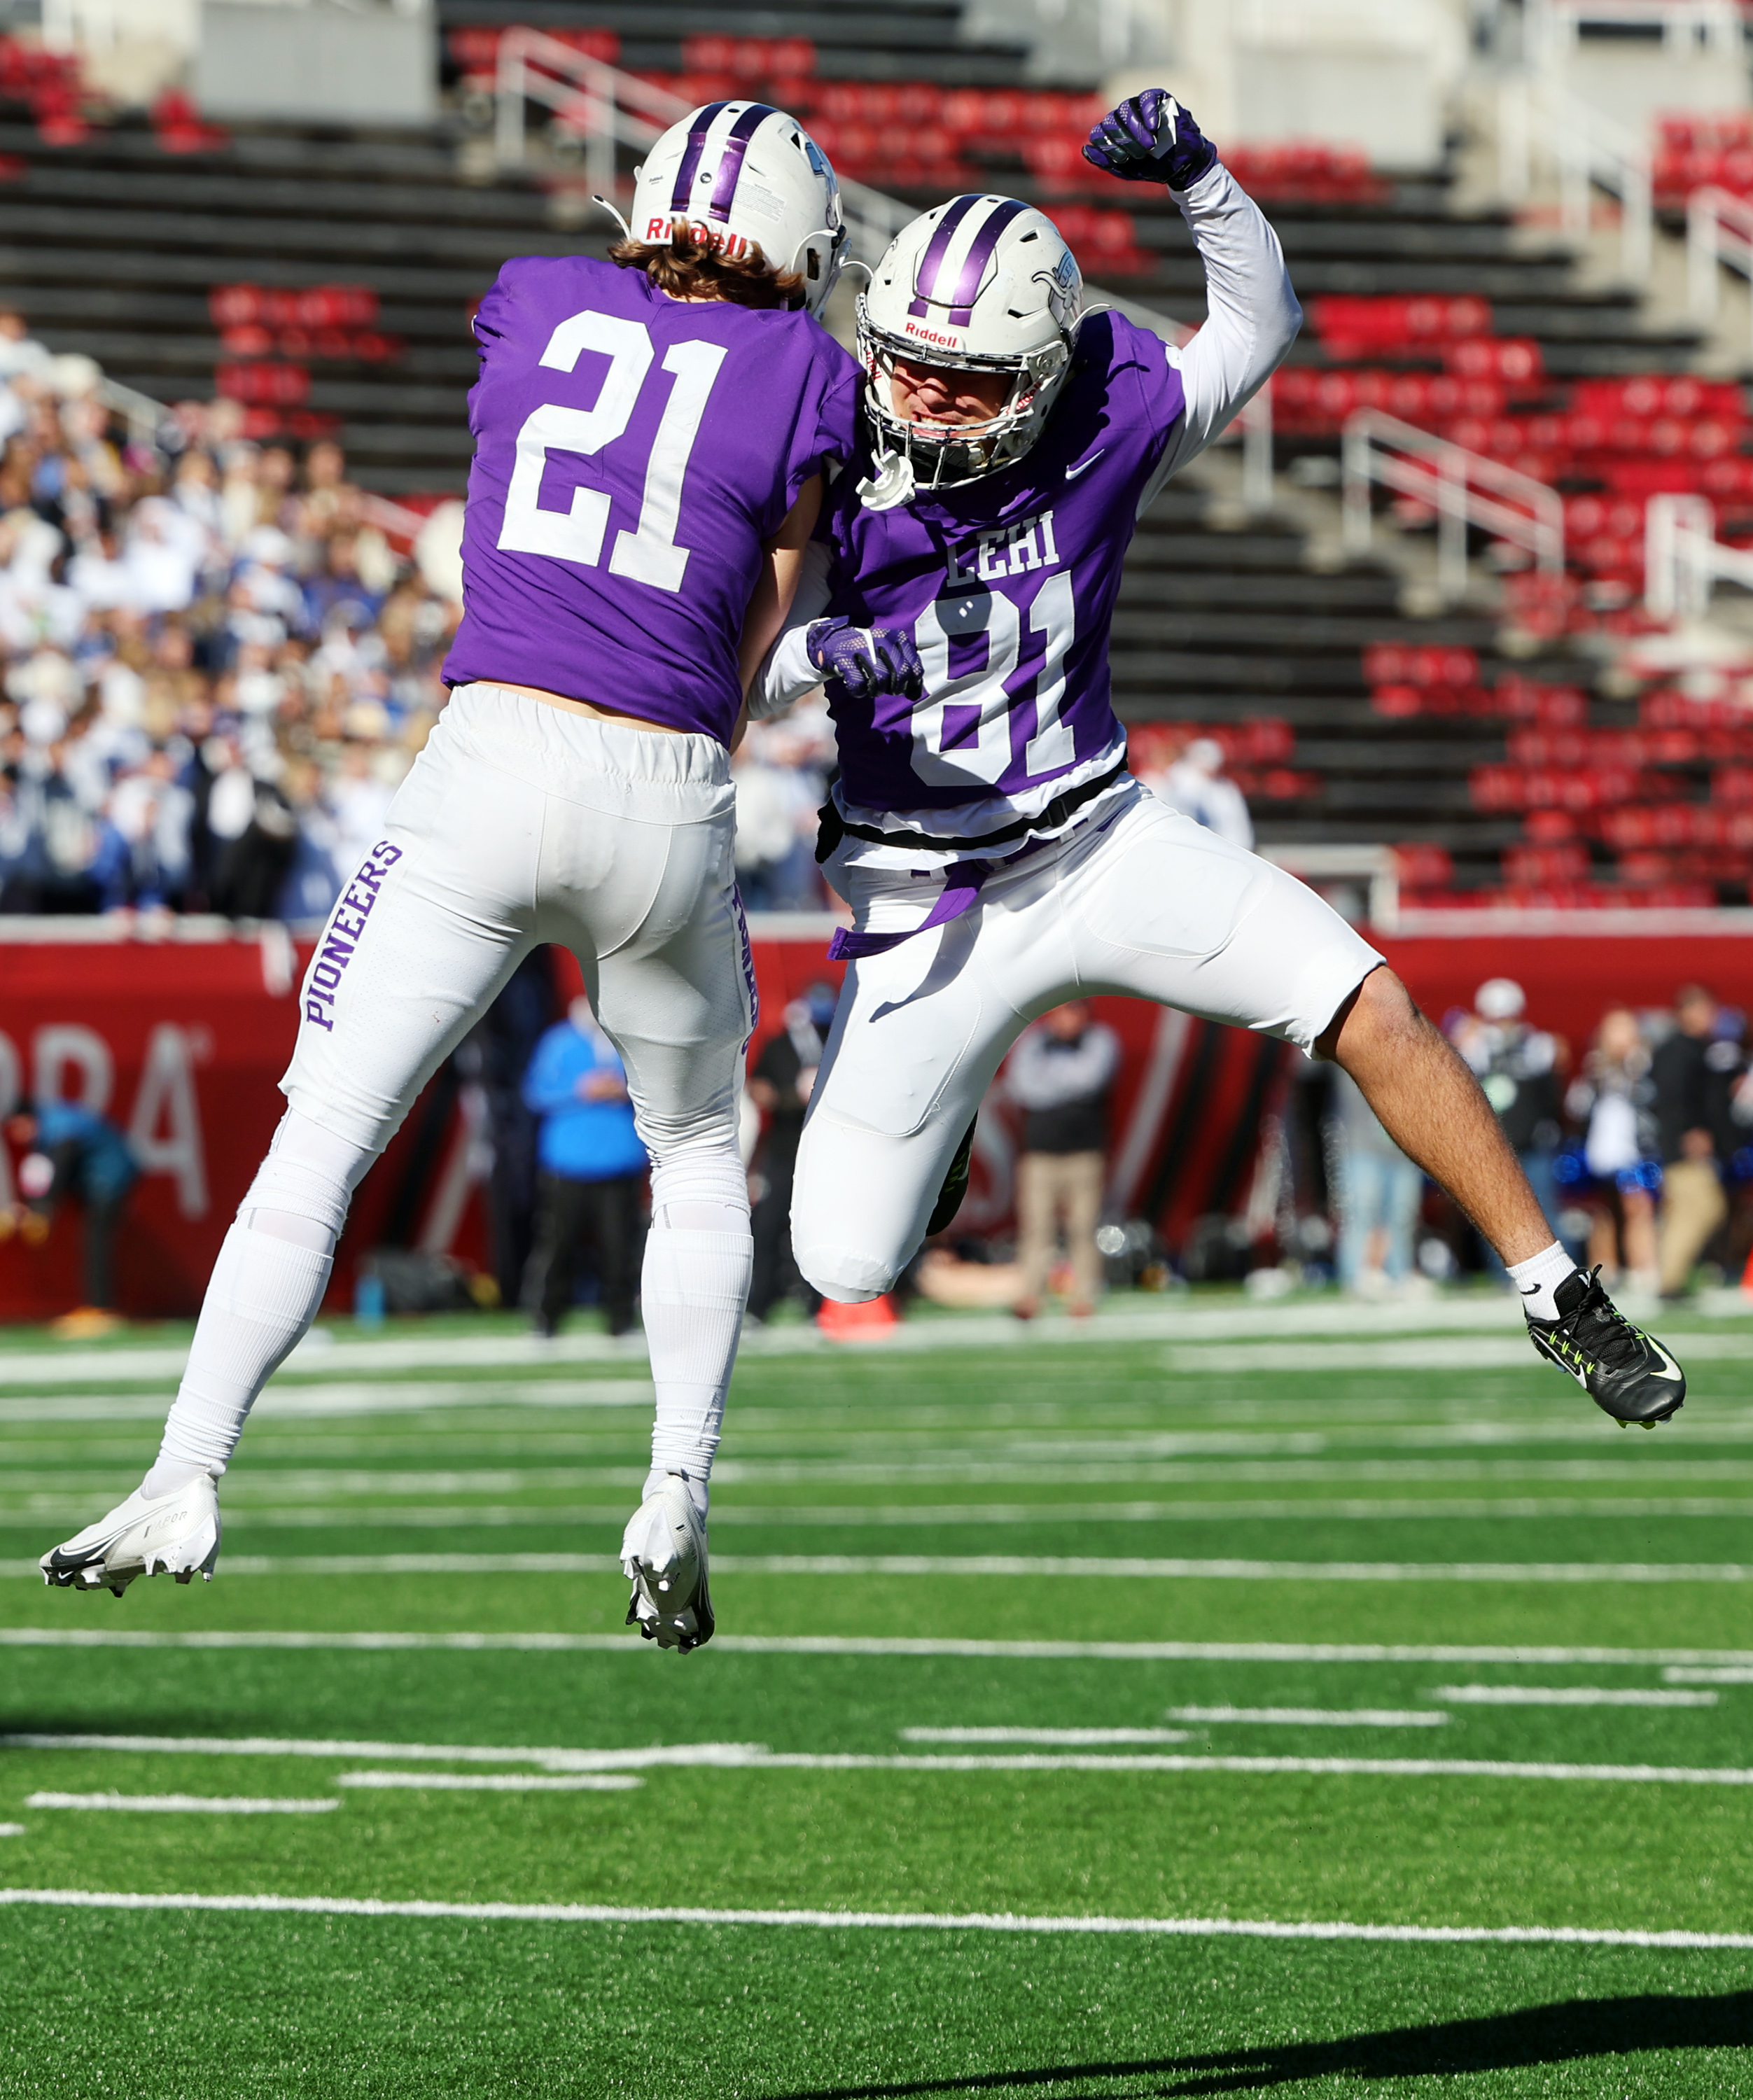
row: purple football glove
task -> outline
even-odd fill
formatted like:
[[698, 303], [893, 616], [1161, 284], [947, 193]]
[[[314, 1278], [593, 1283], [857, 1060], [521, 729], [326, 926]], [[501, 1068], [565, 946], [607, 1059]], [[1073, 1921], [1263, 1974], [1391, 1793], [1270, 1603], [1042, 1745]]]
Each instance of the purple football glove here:
[[1177, 191], [1186, 191], [1208, 171], [1217, 158], [1216, 148], [1203, 136], [1190, 113], [1165, 90], [1150, 89], [1119, 104], [1093, 126], [1082, 153], [1090, 164], [1123, 180], [1163, 182]]
[[924, 690], [923, 666], [912, 638], [905, 630], [891, 628], [860, 629], [846, 616], [833, 616], [813, 622], [806, 633], [806, 651], [814, 668], [841, 684], [853, 699], [863, 701], [885, 692], [917, 700]]

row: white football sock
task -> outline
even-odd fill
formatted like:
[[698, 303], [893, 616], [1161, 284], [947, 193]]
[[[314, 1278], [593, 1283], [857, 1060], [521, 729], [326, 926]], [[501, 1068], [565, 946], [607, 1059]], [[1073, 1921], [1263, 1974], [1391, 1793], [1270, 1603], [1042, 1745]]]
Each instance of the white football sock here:
[[207, 1290], [184, 1375], [169, 1416], [157, 1459], [142, 1484], [152, 1496], [176, 1491], [196, 1469], [221, 1476], [230, 1461], [250, 1408], [266, 1382], [309, 1327], [322, 1302], [352, 1189], [374, 1157], [289, 1109], [219, 1252]]
[[746, 1174], [733, 1145], [709, 1154], [688, 1154], [652, 1170], [652, 1220], [645, 1249], [642, 1288], [642, 1315], [656, 1396], [651, 1467], [644, 1492], [651, 1494], [669, 1473], [685, 1473], [691, 1499], [703, 1518], [708, 1507], [708, 1480], [715, 1453], [751, 1278], [753, 1255]]
[[1560, 1317], [1554, 1295], [1557, 1288], [1576, 1272], [1576, 1264], [1557, 1240], [1550, 1246], [1521, 1263], [1508, 1266], [1508, 1273], [1521, 1295], [1525, 1312], [1529, 1317], [1552, 1321]]

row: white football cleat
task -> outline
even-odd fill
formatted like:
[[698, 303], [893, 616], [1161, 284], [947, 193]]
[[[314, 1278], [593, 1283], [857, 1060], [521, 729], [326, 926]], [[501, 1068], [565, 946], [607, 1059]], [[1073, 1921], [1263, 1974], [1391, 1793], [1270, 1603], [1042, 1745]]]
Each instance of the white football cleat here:
[[685, 1653], [709, 1640], [716, 1626], [708, 1587], [708, 1547], [704, 1520], [695, 1510], [684, 1476], [672, 1473], [646, 1499], [625, 1528], [620, 1555], [624, 1570], [634, 1586], [625, 1623], [638, 1626], [642, 1637]]
[[39, 1565], [48, 1586], [87, 1589], [107, 1587], [119, 1597], [128, 1583], [140, 1576], [167, 1572], [185, 1584], [197, 1573], [210, 1581], [221, 1541], [221, 1521], [214, 1479], [204, 1471], [172, 1493], [149, 1498], [139, 1489], [110, 1512], [41, 1558]]

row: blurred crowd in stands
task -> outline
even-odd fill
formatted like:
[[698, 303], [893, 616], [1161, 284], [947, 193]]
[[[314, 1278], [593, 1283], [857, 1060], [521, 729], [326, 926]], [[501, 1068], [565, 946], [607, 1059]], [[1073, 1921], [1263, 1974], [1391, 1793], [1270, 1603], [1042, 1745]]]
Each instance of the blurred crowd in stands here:
[[236, 404], [183, 404], [148, 442], [130, 441], [105, 403], [101, 375], [88, 358], [50, 355], [14, 315], [0, 315], [0, 908], [11, 913], [211, 911], [242, 918], [320, 919], [377, 836], [388, 802], [444, 703], [439, 673], [458, 607], [391, 546], [333, 443], [314, 443], [299, 461], [285, 446], [246, 441]]

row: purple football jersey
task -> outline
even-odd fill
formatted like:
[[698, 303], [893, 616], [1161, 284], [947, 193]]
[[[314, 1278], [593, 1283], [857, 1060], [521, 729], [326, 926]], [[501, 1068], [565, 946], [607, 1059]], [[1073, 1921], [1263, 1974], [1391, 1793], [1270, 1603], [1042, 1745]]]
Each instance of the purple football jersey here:
[[908, 504], [881, 512], [861, 506], [854, 470], [840, 477], [819, 530], [835, 555], [832, 610], [863, 624], [910, 629], [925, 668], [926, 696], [916, 704], [889, 694], [854, 702], [837, 686], [828, 689], [842, 772], [835, 793], [844, 807], [876, 812], [922, 811], [1022, 798], [1120, 748], [1110, 698], [1109, 632], [1138, 504], [1185, 404], [1181, 382], [1160, 338], [1110, 311], [1085, 320], [1071, 373], [1041, 438], [1018, 463], [941, 495], [921, 490]]
[[814, 471], [853, 451], [860, 373], [854, 360], [805, 313], [677, 301], [651, 287], [642, 271], [585, 258], [518, 258], [506, 262], [475, 318], [482, 369], [469, 399], [475, 443], [464, 527], [465, 614], [444, 671], [451, 685], [479, 680], [527, 685], [728, 741], [741, 704], [737, 651], [762, 551]]

